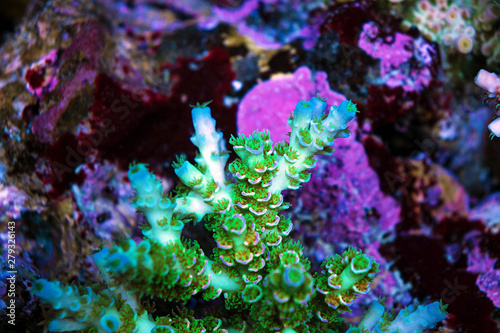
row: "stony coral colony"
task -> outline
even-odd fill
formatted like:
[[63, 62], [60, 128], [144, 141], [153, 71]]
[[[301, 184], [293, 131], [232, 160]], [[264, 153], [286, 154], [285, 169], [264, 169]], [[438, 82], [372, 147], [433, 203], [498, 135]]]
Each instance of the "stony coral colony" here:
[[45, 2], [21, 1], [5, 13], [7, 23], [1, 44], [0, 97], [3, 130], [0, 158], [0, 194], [2, 257], [0, 308], [4, 332], [284, 332], [497, 332], [499, 327], [500, 267], [498, 141], [500, 126], [495, 116], [500, 102], [500, 6], [492, 0], [323, 1], [317, 0], [135, 0], [54, 0]]

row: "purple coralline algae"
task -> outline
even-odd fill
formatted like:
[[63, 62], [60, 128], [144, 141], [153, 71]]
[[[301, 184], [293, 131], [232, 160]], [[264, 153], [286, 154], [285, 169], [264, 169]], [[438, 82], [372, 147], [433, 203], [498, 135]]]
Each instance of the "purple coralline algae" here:
[[429, 86], [433, 78], [432, 69], [434, 58], [437, 54], [435, 49], [421, 36], [414, 38], [406, 34], [397, 32], [382, 37], [376, 23], [369, 22], [363, 25], [363, 29], [359, 37], [358, 46], [372, 57], [380, 60], [380, 78], [382, 83], [392, 88], [401, 87], [407, 92], [420, 91]]
[[[227, 1], [212, 1], [213, 5], [209, 1], [191, 0], [166, 0], [163, 5], [182, 13], [190, 18], [183, 22], [171, 22], [167, 25], [160, 22], [153, 24], [143, 22], [152, 28], [174, 30], [196, 21], [198, 28], [209, 30], [213, 29], [221, 23], [234, 25], [238, 33], [253, 40], [257, 46], [267, 49], [278, 49], [296, 39], [302, 38], [304, 48], [310, 50], [315, 44], [317, 39], [320, 35], [320, 26], [324, 20], [324, 1], [312, 0], [303, 1], [299, 0], [265, 0]], [[119, 4], [120, 13], [125, 13], [129, 17], [138, 20], [137, 11], [143, 12], [154, 19], [158, 19], [158, 14], [151, 13], [153, 7], [149, 6], [145, 3], [139, 5], [137, 9], [132, 12], [124, 2]], [[110, 9], [116, 11], [115, 7]]]
[[480, 290], [486, 293], [487, 297], [491, 300], [496, 307], [500, 307], [500, 269], [495, 269], [495, 265], [497, 261], [497, 258], [491, 259], [488, 254], [484, 254], [476, 247], [468, 256], [468, 267], [466, 271], [479, 274], [476, 283]]
[[325, 72], [319, 71], [313, 74], [311, 70], [307, 67], [300, 67], [293, 74], [277, 75], [268, 80], [257, 85], [246, 94], [239, 105], [237, 116], [237, 121], [238, 131], [243, 134], [250, 134], [256, 129], [270, 129], [272, 141], [276, 142], [287, 139], [285, 134], [289, 127], [287, 119], [295, 106], [294, 101], [307, 99], [307, 100], [319, 93], [321, 97], [326, 98], [328, 105], [338, 105], [341, 101], [346, 100], [344, 96], [330, 89]]
[[191, 7], [200, 10], [205, 10], [209, 7], [200, 1], [164, 1], [163, 7], [160, 3], [155, 4], [155, 1], [136, 1], [132, 7], [127, 1], [119, 1], [97, 0], [95, 2], [104, 9], [110, 16], [119, 17], [121, 22], [123, 22], [122, 27], [124, 30], [131, 29], [137, 32], [149, 32], [172, 31], [186, 26], [190, 22], [184, 22], [180, 20], [176, 20], [175, 16], [166, 6], [169, 2], [173, 2], [180, 6], [183, 4], [182, 8], [176, 7], [179, 11], [189, 14], [189, 8], [190, 2], [196, 2], [196, 6]]
[[[95, 78], [98, 72], [99, 63], [99, 57], [102, 51], [104, 44], [104, 40], [102, 28], [98, 23], [90, 20], [84, 25], [78, 27], [78, 31], [71, 44], [62, 52], [60, 62], [69, 62], [73, 58], [82, 54], [86, 56], [88, 62], [82, 64], [76, 68], [74, 72], [66, 76], [66, 80], [55, 87], [53, 90], [60, 98], [57, 103], [50, 103], [50, 99], [47, 97], [41, 105], [40, 114], [33, 118], [31, 130], [37, 139], [45, 143], [53, 141], [54, 131], [59, 121], [68, 108], [69, 103], [83, 93], [83, 91]], [[92, 49], [88, 46], [92, 44]]]
[[57, 50], [53, 50], [47, 54], [43, 56], [36, 62], [31, 65], [28, 69], [26, 73], [25, 78], [27, 82], [27, 89], [39, 98], [41, 97], [44, 92], [49, 92], [53, 90], [57, 84]]
[[25, 207], [25, 203], [27, 199], [27, 195], [22, 191], [13, 186], [4, 186], [0, 183], [0, 214], [2, 217], [2, 219], [9, 220], [20, 219], [22, 209]]
[[[303, 44], [306, 49], [310, 49], [315, 46], [316, 40], [320, 34], [320, 24], [324, 21], [324, 17], [320, 15], [316, 16], [311, 13], [314, 9], [322, 8], [322, 2], [313, 0], [304, 1], [294, 0], [266, 0], [262, 1], [254, 0], [249, 0], [243, 2], [239, 8], [234, 9], [215, 7], [213, 9], [214, 18], [223, 22], [235, 25], [239, 33], [250, 38], [259, 46], [268, 49], [277, 49], [297, 38], [304, 38]], [[214, 26], [214, 22], [208, 26]]]
[[84, 164], [81, 168], [86, 174], [85, 179], [81, 185], [74, 184], [72, 187], [73, 196], [76, 203], [78, 216], [74, 219], [88, 224], [94, 228], [95, 234], [103, 239], [114, 239], [113, 235], [130, 235], [132, 229], [137, 223], [137, 218], [134, 208], [129, 205], [130, 201], [133, 197], [133, 191], [129, 182], [126, 182], [126, 173], [118, 170], [109, 163], [106, 162], [102, 164], [96, 163], [89, 166]]
[[489, 230], [494, 234], [498, 234], [500, 231], [500, 193], [495, 193], [486, 198], [480, 203], [471, 210], [470, 214], [470, 218], [474, 220], [482, 220]]
[[[296, 39], [301, 38], [305, 49], [311, 49], [320, 35], [320, 26], [324, 20], [324, 6], [323, 1], [315, 0], [302, 1], [298, 0], [265, 0], [227, 1], [173, 0], [162, 1], [155, 6], [155, 2], [137, 1], [132, 9], [126, 1], [120, 1], [111, 5], [109, 1], [99, 0], [99, 4], [111, 12], [122, 17], [124, 21], [128, 23], [127, 29], [137, 33], [141, 26], [159, 33], [163, 31], [174, 31], [195, 23], [200, 29], [210, 30], [215, 28], [221, 23], [233, 25], [240, 34], [253, 40], [257, 46], [267, 49], [278, 49]], [[180, 20], [169, 11], [164, 9], [170, 9], [174, 12], [181, 13], [184, 19]]]

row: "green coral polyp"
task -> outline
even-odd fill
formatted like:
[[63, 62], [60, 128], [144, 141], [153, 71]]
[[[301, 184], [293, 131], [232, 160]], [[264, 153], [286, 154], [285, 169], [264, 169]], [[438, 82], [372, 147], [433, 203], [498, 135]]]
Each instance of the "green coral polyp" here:
[[244, 217], [240, 214], [236, 214], [232, 216], [227, 218], [222, 226], [225, 230], [235, 234], [240, 235], [243, 233], [246, 228], [246, 221]]
[[247, 284], [242, 294], [242, 298], [244, 302], [250, 303], [254, 303], [258, 301], [262, 298], [263, 292], [262, 294], [262, 289], [258, 286], [254, 284]]
[[300, 258], [297, 252], [293, 250], [288, 250], [284, 252], [279, 254], [280, 261], [285, 265], [297, 264], [300, 260]]
[[302, 267], [298, 265], [292, 265], [294, 266], [289, 266], [285, 268], [285, 270], [283, 274], [283, 278], [284, 284], [288, 287], [294, 288], [299, 287], [303, 283], [305, 279], [304, 275], [304, 271], [301, 269]]
[[361, 274], [366, 272], [369, 271], [372, 265], [372, 259], [366, 256], [358, 256], [354, 258], [351, 260], [352, 270], [355, 274]]
[[265, 241], [268, 246], [276, 246], [280, 244], [282, 240], [282, 238], [277, 232], [273, 231], [269, 233], [268, 233], [265, 238]]
[[242, 148], [245, 146], [245, 142], [246, 140], [244, 135], [243, 134], [239, 134], [237, 138], [232, 135], [229, 141], [230, 144], [233, 145], [233, 148]]
[[310, 168], [314, 168], [316, 165], [316, 159], [312, 156], [308, 156], [304, 161], [305, 166], [309, 169]]
[[235, 261], [243, 265], [247, 265], [253, 258], [253, 253], [248, 250], [241, 250], [235, 253]]
[[278, 229], [280, 233], [281, 234], [287, 236], [290, 232], [292, 230], [293, 224], [289, 218], [285, 218], [287, 219], [281, 217], [278, 225]]
[[301, 128], [299, 131], [299, 140], [300, 144], [304, 147], [308, 147], [310, 146], [312, 142], [312, 138], [310, 132], [305, 128]]
[[276, 144], [275, 143], [274, 149], [276, 153], [278, 156], [282, 156], [286, 153], [289, 148], [289, 144], [287, 142], [283, 141], [280, 142]]
[[369, 289], [369, 284], [373, 282], [374, 275], [378, 270], [378, 265], [372, 258], [353, 248], [350, 248], [341, 255], [343, 256], [336, 255], [328, 259], [323, 263], [322, 267], [325, 273], [317, 276], [319, 281], [318, 286], [318, 291], [325, 295], [325, 302], [332, 308], [342, 312], [350, 312], [349, 307], [358, 295], [367, 293]]
[[245, 143], [245, 149], [249, 152], [255, 155], [262, 154], [264, 150], [264, 146], [261, 139], [259, 138], [250, 138], [252, 139], [247, 139]]
[[295, 150], [291, 148], [289, 148], [285, 153], [285, 155], [284, 155], [287, 162], [292, 163], [298, 162], [297, 161], [300, 156], [300, 154]]

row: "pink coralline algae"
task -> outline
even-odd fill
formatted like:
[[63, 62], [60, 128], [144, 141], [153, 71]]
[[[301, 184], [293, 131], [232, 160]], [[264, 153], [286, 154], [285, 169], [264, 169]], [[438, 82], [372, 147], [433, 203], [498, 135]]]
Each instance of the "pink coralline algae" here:
[[53, 87], [54, 93], [61, 97], [57, 103], [50, 103], [49, 100], [42, 100], [40, 114], [33, 119], [31, 126], [31, 130], [36, 138], [40, 141], [45, 143], [49, 143], [54, 139], [55, 129], [60, 119], [67, 110], [70, 103], [75, 97], [79, 96], [82, 92], [95, 78], [98, 72], [98, 63], [104, 43], [104, 39], [101, 26], [94, 21], [89, 21], [78, 27], [78, 32], [72, 41], [71, 45], [62, 51], [60, 62], [64, 63], [69, 62], [72, 58], [79, 54], [84, 54], [89, 61], [76, 67], [73, 73], [65, 76], [65, 80], [58, 80], [57, 85]]
[[319, 28], [324, 20], [324, 15], [317, 16], [312, 14], [313, 10], [322, 7], [321, 1], [311, 0], [307, 1], [289, 0], [285, 1], [281, 0], [249, 0], [243, 2], [238, 8], [223, 8], [214, 6], [212, 10], [213, 16], [200, 21], [200, 26], [206, 28], [212, 28], [216, 26], [218, 22], [223, 22], [235, 25], [239, 33], [252, 39], [258, 46], [269, 49], [277, 49], [297, 38], [304, 38], [303, 46], [309, 50], [315, 45], [316, 41], [320, 34]]
[[174, 31], [195, 23], [200, 29], [209, 30], [216, 28], [220, 23], [234, 25], [238, 33], [252, 39], [258, 47], [269, 49], [277, 49], [298, 38], [302, 38], [304, 48], [308, 50], [314, 46], [320, 34], [320, 26], [323, 22], [325, 17], [323, 0], [262, 0], [228, 1], [178, 0], [163, 0], [160, 6], [146, 1], [137, 1], [132, 5], [126, 1], [117, 1], [111, 5], [110, 1], [97, 0], [99, 4], [115, 15], [132, 24], [127, 25], [127, 29], [132, 30], [137, 34], [137, 27], [145, 27], [156, 32]]
[[494, 234], [498, 234], [500, 231], [500, 193], [496, 193], [489, 196], [471, 210], [470, 214], [470, 218], [473, 219], [482, 220], [490, 231]]
[[7, 186], [0, 189], [0, 215], [7, 219], [11, 220], [20, 218], [22, 208], [24, 207], [27, 199], [27, 195], [22, 191], [13, 186]]
[[479, 274], [476, 283], [480, 290], [486, 293], [487, 297], [490, 298], [493, 303], [496, 307], [500, 307], [500, 269], [495, 269], [496, 258], [492, 259], [486, 254], [482, 254], [478, 248], [476, 248], [468, 255], [468, 266], [467, 271]]
[[327, 79], [327, 73], [319, 71], [313, 74], [309, 67], [300, 67], [292, 74], [275, 76], [268, 80], [257, 85], [246, 94], [239, 105], [237, 116], [237, 124], [239, 133], [246, 134], [250, 134], [256, 129], [269, 129], [273, 142], [278, 142], [287, 138], [285, 134], [289, 131], [289, 126], [287, 122], [288, 117], [295, 106], [297, 100], [307, 100], [319, 93], [321, 97], [326, 98], [328, 105], [338, 105], [341, 101], [346, 100], [344, 96], [330, 89]]
[[25, 79], [27, 83], [27, 89], [33, 94], [40, 98], [42, 93], [49, 92], [53, 90], [57, 84], [57, 50], [53, 50], [47, 54], [43, 56], [36, 62], [31, 65], [26, 72]]
[[112, 235], [121, 234], [119, 235], [129, 234], [137, 219], [134, 208], [128, 204], [133, 197], [133, 192], [129, 182], [125, 182], [126, 177], [126, 173], [122, 171], [118, 171], [112, 164], [106, 162], [102, 164], [96, 163], [89, 166], [83, 165], [81, 169], [86, 175], [84, 182], [80, 185], [76, 184], [72, 186], [72, 192], [78, 208], [79, 220], [94, 227], [96, 235], [104, 239], [111, 239]]
[[392, 88], [399, 87], [403, 87], [405, 92], [420, 91], [429, 86], [433, 78], [432, 69], [434, 58], [436, 52], [432, 46], [421, 37], [415, 38], [403, 33], [396, 32], [392, 35], [380, 36], [380, 31], [375, 22], [370, 22], [363, 25], [363, 30], [360, 35], [359, 39], [358, 46], [372, 57], [380, 60], [380, 74], [382, 83]]

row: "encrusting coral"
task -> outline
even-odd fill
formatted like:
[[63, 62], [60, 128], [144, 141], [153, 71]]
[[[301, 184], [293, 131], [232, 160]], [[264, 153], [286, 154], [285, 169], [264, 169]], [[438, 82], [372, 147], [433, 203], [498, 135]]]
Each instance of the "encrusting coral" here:
[[[147, 222], [142, 228], [145, 239], [138, 244], [131, 239], [125, 239], [118, 244], [103, 248], [93, 256], [105, 283], [84, 287], [39, 279], [33, 286], [34, 295], [53, 307], [47, 322], [49, 331], [88, 330], [98, 332], [185, 332], [321, 332], [342, 327], [341, 313], [348, 312], [358, 296], [368, 293], [379, 267], [375, 259], [352, 247], [342, 254], [327, 258], [321, 265], [322, 272], [310, 274], [310, 261], [303, 255], [303, 247], [288, 238], [293, 222], [278, 213], [290, 206], [283, 199], [282, 191], [296, 189], [310, 178], [309, 170], [316, 166], [315, 155], [332, 155], [334, 139], [349, 137], [348, 123], [357, 113], [356, 105], [346, 100], [325, 113], [326, 103], [320, 98], [313, 97], [310, 101], [299, 101], [288, 122], [291, 128], [289, 142], [283, 141], [273, 144], [267, 131], [255, 132], [250, 136], [231, 137], [230, 142], [239, 158], [229, 164], [230, 178], [224, 173], [228, 156], [221, 133], [217, 132], [207, 103], [194, 107], [192, 113], [195, 132], [190, 141], [200, 149], [194, 165], [181, 156], [173, 166], [182, 183], [174, 195], [164, 196], [161, 182], [142, 164], [132, 164], [127, 175], [136, 194], [133, 206], [145, 215]], [[411, 306], [395, 316], [385, 315], [382, 303], [374, 302], [358, 328], [349, 328], [350, 332], [395, 331], [416, 332], [434, 325], [446, 317], [445, 306], [435, 303], [415, 309]], [[223, 295], [228, 309], [232, 309], [237, 315], [232, 319], [209, 316], [199, 319], [185, 307], [175, 315], [154, 318], [140, 303], [140, 297], [145, 295], [171, 301], [186, 301], [201, 291], [207, 301]], [[217, 246], [208, 257], [196, 242], [180, 238], [185, 223], [203, 221], [212, 232]]]

